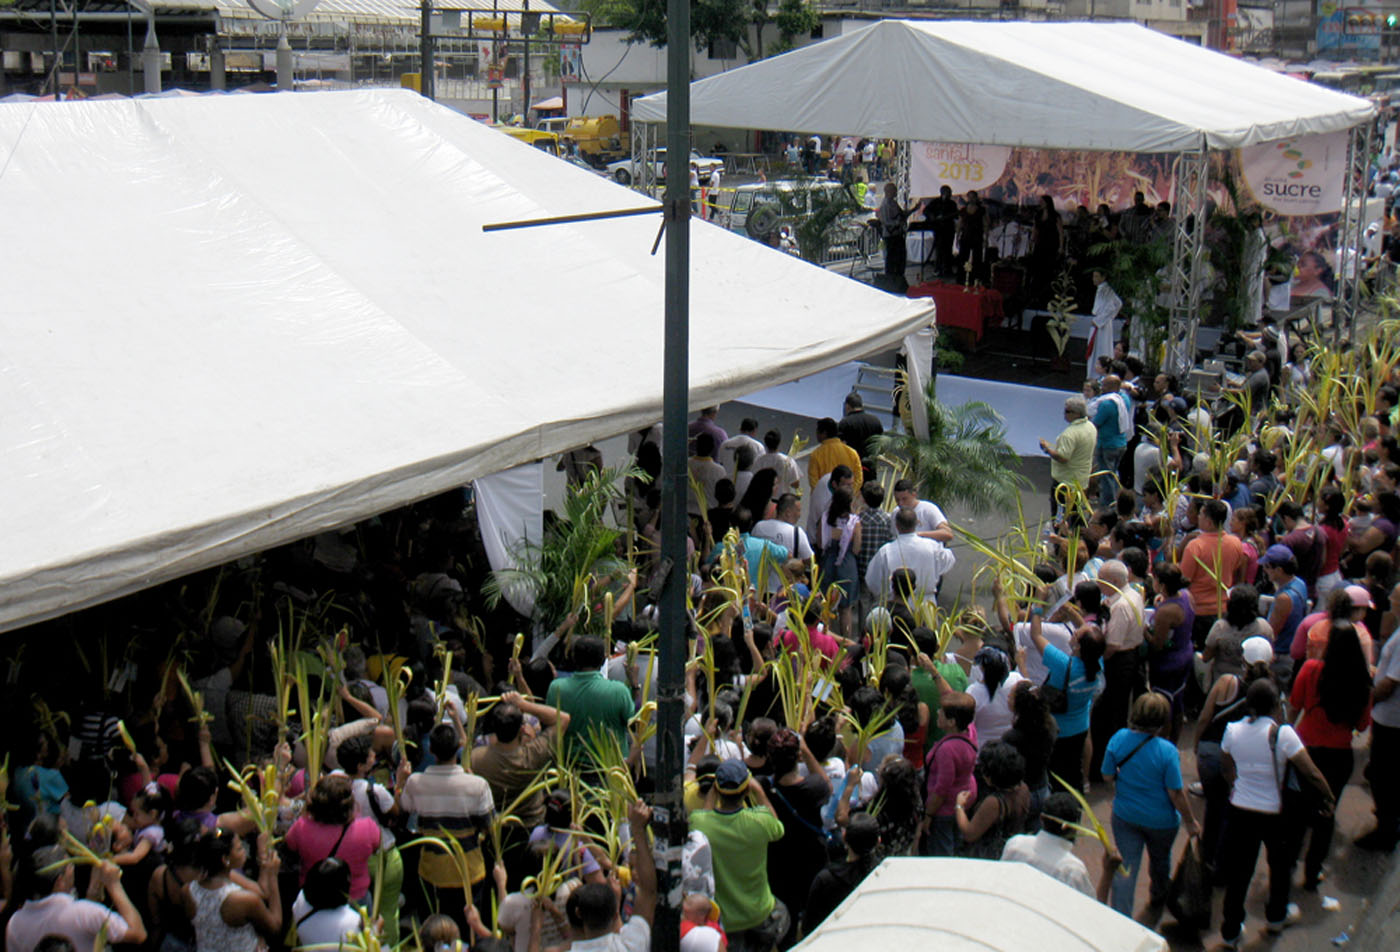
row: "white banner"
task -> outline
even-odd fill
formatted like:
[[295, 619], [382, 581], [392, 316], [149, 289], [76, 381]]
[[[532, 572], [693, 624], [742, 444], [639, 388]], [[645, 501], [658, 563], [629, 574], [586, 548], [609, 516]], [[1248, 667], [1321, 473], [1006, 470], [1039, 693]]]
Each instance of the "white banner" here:
[[[543, 533], [543, 464], [534, 462], [476, 479], [473, 484], [482, 541], [492, 569], [498, 570], [517, 567], [516, 555], [525, 544], [539, 544]], [[505, 599], [516, 611], [528, 617], [533, 612], [533, 599], [530, 593], [519, 588], [506, 588]]]
[[1258, 203], [1280, 215], [1307, 216], [1333, 213], [1342, 210], [1348, 132], [1306, 136], [1240, 149], [1240, 163], [1246, 185]]
[[911, 144], [910, 197], [927, 197], [937, 195], [941, 186], [947, 185], [957, 194], [990, 186], [1000, 178], [1011, 155], [1011, 147], [977, 145], [964, 143], [941, 143], [916, 141]]

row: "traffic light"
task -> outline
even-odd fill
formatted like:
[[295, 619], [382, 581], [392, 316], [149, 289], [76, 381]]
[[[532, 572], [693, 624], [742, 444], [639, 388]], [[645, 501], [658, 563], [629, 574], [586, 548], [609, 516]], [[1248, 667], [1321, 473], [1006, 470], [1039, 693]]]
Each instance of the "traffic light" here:
[[1385, 23], [1387, 28], [1391, 30], [1395, 29], [1398, 23], [1400, 23], [1400, 17], [1393, 13], [1388, 15], [1387, 15]]

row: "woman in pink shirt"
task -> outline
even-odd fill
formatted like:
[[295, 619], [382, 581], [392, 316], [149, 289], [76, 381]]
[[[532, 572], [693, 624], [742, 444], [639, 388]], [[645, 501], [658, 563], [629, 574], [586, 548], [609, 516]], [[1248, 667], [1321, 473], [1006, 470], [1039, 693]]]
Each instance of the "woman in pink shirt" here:
[[370, 817], [356, 818], [350, 777], [338, 774], [321, 777], [308, 798], [306, 812], [291, 826], [285, 841], [300, 857], [300, 884], [304, 884], [307, 872], [323, 859], [334, 856], [346, 861], [351, 873], [350, 900], [357, 901], [368, 895], [370, 886], [369, 858], [379, 847], [381, 838], [378, 824]]

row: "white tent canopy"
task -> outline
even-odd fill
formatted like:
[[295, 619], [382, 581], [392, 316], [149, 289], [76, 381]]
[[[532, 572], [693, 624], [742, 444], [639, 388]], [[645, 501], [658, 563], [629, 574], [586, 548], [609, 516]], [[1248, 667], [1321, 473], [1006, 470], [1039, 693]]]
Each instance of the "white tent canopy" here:
[[[482, 224], [638, 206], [647, 200], [406, 91], [0, 105], [0, 237], [6, 276], [0, 352], [0, 491], [9, 517], [0, 544], [0, 630], [53, 616], [403, 504], [530, 460], [660, 419], [662, 390], [663, 256], [650, 256], [658, 215], [484, 234]], [[895, 298], [699, 222], [693, 227], [691, 405], [706, 405], [890, 346], [929, 321], [929, 303]]]
[[[691, 118], [695, 125], [849, 134], [885, 138], [1047, 148], [1165, 152], [1200, 148], [1202, 137], [1211, 148], [1235, 148], [1293, 136], [1349, 129], [1375, 112], [1369, 102], [1282, 75], [1133, 24], [1078, 22], [989, 22], [884, 20], [847, 34], [695, 82], [691, 88]], [[631, 115], [640, 122], [665, 120], [665, 92], [637, 99]]]
[[1056, 952], [1167, 952], [1167, 941], [1144, 926], [1024, 863], [966, 859], [893, 858], [884, 860], [819, 927], [794, 948], [794, 952], [971, 952], [1023, 952], [1040, 949]]

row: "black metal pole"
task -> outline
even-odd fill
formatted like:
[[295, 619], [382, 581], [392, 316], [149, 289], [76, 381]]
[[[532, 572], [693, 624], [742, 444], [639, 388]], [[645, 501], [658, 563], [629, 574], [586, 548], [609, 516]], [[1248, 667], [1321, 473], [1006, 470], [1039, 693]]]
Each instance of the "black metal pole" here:
[[667, 0], [667, 147], [669, 156], [663, 206], [665, 229], [663, 452], [661, 525], [663, 562], [671, 567], [661, 591], [661, 628], [658, 681], [658, 770], [655, 796], [660, 858], [660, 896], [653, 933], [654, 952], [679, 952], [680, 858], [687, 831], [682, 798], [684, 687], [684, 667], [687, 655], [685, 592], [689, 577], [686, 555], [688, 474], [687, 458], [689, 290], [689, 166], [683, 158], [689, 154], [690, 0]]
[[[51, 77], [53, 81], [53, 90], [56, 101], [62, 99], [58, 77], [61, 67], [61, 52], [59, 44], [59, 38], [57, 20], [57, 0], [51, 0], [51, 39], [54, 56], [54, 62]], [[47, 88], [41, 90], [41, 94], [47, 92]]]
[[523, 125], [527, 128], [531, 127], [529, 115], [531, 91], [530, 70], [530, 50], [529, 29], [527, 25], [529, 10], [529, 0], [523, 0], [521, 24], [521, 34], [523, 42], [522, 90], [523, 94], [522, 113]]
[[431, 0], [421, 0], [420, 69], [420, 91], [422, 96], [430, 100], [435, 100], [434, 77], [434, 62], [435, 58], [431, 19], [432, 13]]

